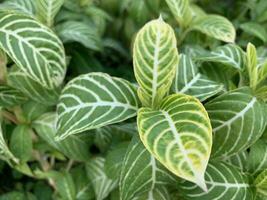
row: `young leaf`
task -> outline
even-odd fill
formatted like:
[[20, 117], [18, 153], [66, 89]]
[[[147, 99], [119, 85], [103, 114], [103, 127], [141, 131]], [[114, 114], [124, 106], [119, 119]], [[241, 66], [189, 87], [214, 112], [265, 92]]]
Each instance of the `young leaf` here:
[[226, 18], [218, 15], [207, 15], [203, 17], [201, 17], [192, 24], [191, 29], [193, 30], [197, 30], [209, 36], [225, 42], [234, 43], [236, 35], [235, 29], [231, 22]]
[[220, 200], [242, 200], [249, 200], [253, 199], [253, 193], [250, 187], [249, 182], [249, 177], [238, 170], [233, 166], [227, 164], [220, 161], [221, 162], [214, 162], [209, 164], [205, 176], [206, 184], [208, 188], [207, 192], [202, 191], [198, 186], [188, 182], [181, 183], [181, 188], [182, 196], [187, 200], [209, 200], [213, 199]]
[[153, 107], [151, 108], [157, 107], [160, 102], [168, 92], [175, 74], [175, 69], [178, 64], [178, 52], [176, 46], [176, 40], [174, 32], [171, 27], [167, 24], [160, 18], [159, 19], [151, 21], [144, 26], [138, 33], [134, 42], [133, 59], [135, 76], [140, 87], [138, 93], [140, 99], [144, 106]]
[[258, 175], [254, 181], [254, 184], [256, 188], [256, 195], [260, 197], [261, 198], [266, 199], [267, 197], [267, 169], [266, 169]]
[[254, 36], [258, 38], [264, 42], [267, 42], [267, 33], [264, 27], [258, 23], [254, 22], [248, 22], [241, 24], [240, 27], [244, 32], [249, 34], [250, 35]]
[[86, 47], [90, 49], [99, 51], [102, 48], [101, 39], [96, 29], [91, 27], [87, 24], [83, 22], [72, 21], [68, 21], [63, 23], [56, 26], [56, 30], [59, 36], [64, 43], [71, 42], [78, 42], [82, 44]]
[[35, 10], [35, 5], [34, 0], [7, 0], [0, 4], [0, 10], [11, 10], [16, 12], [19, 13], [25, 14], [30, 16], [34, 16]]
[[112, 180], [107, 177], [104, 171], [104, 167], [105, 159], [101, 157], [97, 157], [95, 158], [90, 160], [86, 165], [87, 174], [90, 179], [92, 182], [93, 186], [96, 196], [96, 200], [102, 200], [106, 198], [112, 190], [116, 188], [118, 183], [118, 181], [116, 180]]
[[139, 133], [142, 141], [147, 149], [167, 168], [176, 175], [199, 185], [202, 189], [206, 190], [204, 175], [211, 151], [212, 141], [212, 131], [208, 115], [201, 103], [196, 98], [182, 94], [175, 94], [165, 98], [162, 102], [159, 108], [161, 110], [153, 110], [149, 108], [141, 108], [139, 111], [137, 120]]
[[0, 85], [0, 107], [11, 107], [22, 104], [23, 103], [26, 101], [27, 101], [27, 97], [24, 95], [19, 91], [9, 86], [5, 85]]
[[55, 125], [56, 127], [56, 114], [54, 113], [46, 113], [33, 122], [33, 127], [36, 131], [39, 136], [50, 145], [61, 152], [68, 157], [74, 160], [83, 161], [87, 161], [89, 157], [89, 146], [82, 136], [76, 135], [72, 135], [64, 140], [59, 142], [55, 141], [56, 130]]
[[247, 68], [250, 84], [249, 84], [252, 89], [256, 89], [255, 88], [257, 85], [258, 77], [257, 60], [257, 53], [256, 48], [253, 44], [249, 43], [247, 46]]
[[188, 56], [184, 54], [180, 55], [180, 60], [179, 64], [176, 68], [176, 73], [171, 89], [171, 93], [182, 93], [186, 94], [191, 95], [197, 98], [201, 101], [203, 101], [210, 97], [211, 97], [222, 91], [223, 87], [223, 85], [215, 82], [211, 80], [207, 77], [206, 76], [199, 73], [198, 68], [193, 62], [191, 58]]
[[146, 149], [138, 137], [134, 137], [131, 142], [124, 158], [123, 165], [121, 170], [120, 183], [120, 192], [121, 200], [135, 200], [139, 196], [143, 194], [145, 195], [149, 194], [153, 194], [158, 187], [169, 185], [174, 185], [176, 182], [175, 177], [162, 166]]
[[15, 156], [20, 159], [21, 162], [26, 162], [31, 158], [33, 149], [32, 138], [32, 132], [30, 128], [26, 125], [20, 125], [16, 127], [12, 133], [10, 143], [10, 149]]
[[106, 125], [123, 121], [136, 115], [139, 103], [135, 87], [127, 81], [119, 78], [111, 77], [109, 75], [101, 73], [91, 73], [79, 76], [67, 84], [62, 93], [57, 108], [58, 120], [57, 124], [58, 134], [57, 132], [58, 139], [63, 139], [70, 135], [92, 129], [99, 128]]
[[56, 15], [60, 9], [64, 2], [64, 0], [36, 0], [37, 13], [37, 17], [38, 19], [49, 27], [50, 27], [53, 25], [54, 21], [54, 19]]
[[34, 80], [46, 88], [54, 88], [62, 83], [65, 75], [66, 67], [65, 55], [63, 45], [56, 35], [48, 28], [28, 16], [9, 12], [7, 11], [0, 11], [0, 48], [4, 50], [23, 72], [30, 76]]
[[76, 190], [73, 179], [70, 173], [66, 172], [65, 172], [56, 177], [56, 187], [58, 192], [62, 198], [62, 199], [67, 200], [74, 200], [76, 196]]
[[183, 27], [187, 26], [190, 22], [192, 20], [192, 16], [189, 4], [189, 0], [166, 0], [166, 2], [168, 6], [178, 23]]
[[238, 70], [240, 70], [244, 69], [246, 60], [246, 56], [242, 49], [238, 46], [233, 44], [228, 44], [226, 45], [217, 47], [214, 51], [210, 52], [204, 52], [196, 57], [196, 60], [208, 62], [212, 62], [221, 63], [228, 66], [232, 67]]
[[209, 102], [205, 105], [210, 117], [213, 129], [214, 136], [213, 137], [213, 142], [212, 157], [228, 157], [246, 149], [259, 139], [263, 132], [266, 124], [266, 119], [265, 115], [266, 109], [264, 105], [255, 98], [249, 88], [245, 87], [246, 88], [240, 88], [220, 96]]

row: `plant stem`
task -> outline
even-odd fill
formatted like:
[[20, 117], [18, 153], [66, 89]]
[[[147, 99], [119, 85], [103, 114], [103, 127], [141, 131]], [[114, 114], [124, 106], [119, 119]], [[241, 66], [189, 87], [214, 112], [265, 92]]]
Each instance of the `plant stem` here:
[[13, 110], [18, 122], [22, 124], [28, 123], [27, 122], [27, 121], [24, 116], [23, 112], [20, 106], [15, 106]]
[[4, 110], [2, 110], [1, 113], [3, 117], [7, 119], [16, 124], [20, 124], [19, 123], [17, 119], [16, 116], [9, 112]]
[[4, 52], [0, 50], [0, 83], [4, 84], [4, 82], [5, 84], [7, 80], [6, 76], [7, 72], [7, 65], [6, 67], [7, 63], [7, 59], [6, 56]]

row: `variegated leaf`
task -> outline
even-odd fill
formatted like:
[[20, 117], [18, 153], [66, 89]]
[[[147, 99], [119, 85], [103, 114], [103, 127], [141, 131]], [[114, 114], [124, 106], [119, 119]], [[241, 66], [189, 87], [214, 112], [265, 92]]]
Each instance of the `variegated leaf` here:
[[11, 107], [22, 104], [23, 103], [26, 101], [27, 101], [27, 97], [19, 91], [9, 86], [5, 85], [0, 85], [0, 107]]
[[254, 175], [256, 175], [260, 173], [262, 171], [267, 168], [267, 143], [265, 140], [261, 139], [254, 144], [250, 147], [249, 155], [248, 158], [247, 163], [249, 172]]
[[68, 157], [74, 160], [83, 161], [87, 161], [89, 157], [89, 146], [87, 142], [84, 138], [83, 135], [72, 135], [64, 140], [62, 141], [57, 142], [55, 141], [56, 129], [56, 114], [54, 113], [47, 113], [41, 116], [32, 123], [33, 128], [35, 129], [37, 134], [45, 141], [50, 145]]
[[205, 172], [210, 155], [212, 143], [212, 133], [210, 121], [207, 113], [201, 103], [196, 98], [182, 94], [175, 94], [167, 97], [163, 100], [158, 110], [153, 110], [149, 108], [141, 108], [139, 111], [137, 120], [139, 133], [142, 141], [147, 149], [167, 168], [176, 175], [197, 184], [205, 190], [206, 188], [204, 177]]
[[125, 155], [121, 171], [120, 182], [120, 192], [121, 200], [136, 200], [142, 199], [141, 197], [146, 195], [150, 193], [152, 195], [158, 187], [165, 186], [170, 185], [168, 184], [174, 185], [176, 181], [174, 176], [163, 167], [146, 149], [138, 137], [134, 137], [131, 142]]
[[59, 97], [60, 92], [60, 88], [49, 89], [44, 87], [37, 81], [31, 78], [27, 73], [20, 69], [16, 66], [13, 66], [9, 72], [8, 75], [8, 84], [15, 88], [19, 90], [26, 96], [35, 101], [45, 105], [55, 105]]
[[34, 80], [44, 87], [52, 89], [60, 85], [65, 77], [66, 65], [64, 49], [62, 43], [52, 31], [45, 26], [28, 16], [14, 13], [7, 11], [0, 11], [0, 48], [4, 50], [20, 69]]
[[192, 19], [192, 16], [189, 4], [189, 0], [166, 0], [166, 2], [168, 6], [178, 23], [183, 27], [188, 25]]
[[135, 197], [133, 200], [171, 200], [171, 198], [170, 194], [167, 189], [167, 188], [163, 186], [164, 187], [159, 187], [155, 188], [152, 190], [148, 192], [146, 192], [140, 195]]
[[104, 171], [104, 165], [105, 159], [101, 157], [97, 157], [93, 159], [89, 160], [86, 165], [87, 174], [90, 179], [92, 182], [96, 197], [96, 200], [102, 200], [106, 198], [112, 190], [116, 188], [118, 184], [118, 181], [116, 180], [109, 179], [106, 175]]
[[173, 29], [160, 18], [156, 20], [151, 21], [144, 26], [138, 33], [135, 40], [134, 44], [133, 57], [135, 76], [140, 87], [138, 93], [140, 99], [144, 106], [153, 107], [157, 107], [160, 102], [168, 92], [175, 74], [175, 69], [178, 64], [178, 52], [176, 46], [176, 40]]
[[179, 64], [176, 68], [176, 73], [171, 89], [171, 93], [182, 93], [194, 96], [195, 97], [202, 101], [206, 100], [206, 99], [215, 95], [223, 90], [223, 85], [211, 80], [207, 77], [199, 72], [198, 67], [194, 64], [192, 60], [189, 56], [183, 54], [181, 55], [180, 56], [180, 60]]
[[217, 15], [208, 15], [201, 17], [194, 22], [195, 23], [191, 25], [191, 29], [193, 30], [197, 30], [209, 36], [225, 42], [234, 43], [236, 35], [235, 29], [233, 25], [227, 18]]
[[26, 14], [30, 16], [34, 16], [35, 12], [35, 4], [34, 0], [7, 0], [0, 4], [0, 10], [10, 10], [14, 11], [18, 13]]
[[123, 121], [136, 115], [139, 104], [136, 89], [132, 84], [125, 80], [119, 78], [111, 77], [107, 74], [101, 73], [89, 73], [78, 77], [69, 82], [62, 92], [57, 108], [58, 120], [57, 127], [58, 131], [57, 135], [60, 140], [70, 135], [92, 129], [99, 128], [106, 125]]
[[204, 52], [196, 57], [197, 60], [208, 62], [214, 62], [221, 63], [228, 66], [232, 67], [238, 70], [241, 70], [245, 68], [246, 63], [246, 57], [245, 53], [241, 48], [236, 45], [232, 44], [228, 44], [228, 45], [221, 46], [216, 48], [214, 51], [210, 52]]
[[38, 19], [49, 27], [50, 27], [53, 25], [54, 21], [54, 19], [56, 15], [60, 9], [64, 2], [64, 0], [36, 0], [37, 16]]
[[247, 172], [249, 161], [248, 162], [249, 156], [247, 150], [240, 152], [229, 157], [224, 160], [226, 162], [229, 164], [234, 165], [234, 166], [239, 168], [242, 172]]
[[188, 182], [185, 182], [180, 186], [183, 197], [187, 200], [242, 200], [253, 200], [253, 193], [250, 187], [249, 182], [249, 177], [241, 172], [233, 166], [227, 164], [220, 161], [221, 162], [211, 163], [209, 164], [205, 175], [206, 184], [208, 188], [207, 192], [202, 191], [198, 186]]
[[78, 42], [85, 46], [86, 47], [93, 50], [101, 50], [102, 47], [101, 40], [96, 28], [93, 28], [89, 25], [87, 23], [74, 21], [67, 21], [63, 23], [56, 26], [56, 30], [58, 35], [64, 43], [73, 42]]
[[267, 169], [266, 169], [258, 175], [254, 181], [254, 185], [256, 188], [256, 195], [260, 198], [258, 199], [263, 200], [267, 198]]
[[266, 42], [267, 40], [267, 32], [265, 28], [260, 24], [255, 22], [247, 22], [242, 24], [241, 23], [240, 27], [244, 32], [248, 34], [256, 37], [257, 38], [258, 38], [264, 42]]
[[262, 135], [266, 125], [266, 116], [265, 118], [266, 109], [263, 103], [259, 102], [252, 94], [251, 90], [246, 87], [232, 91], [220, 96], [209, 102], [205, 105], [210, 117], [213, 129], [213, 142], [212, 157], [228, 157], [246, 149], [259, 139], [260, 136]]

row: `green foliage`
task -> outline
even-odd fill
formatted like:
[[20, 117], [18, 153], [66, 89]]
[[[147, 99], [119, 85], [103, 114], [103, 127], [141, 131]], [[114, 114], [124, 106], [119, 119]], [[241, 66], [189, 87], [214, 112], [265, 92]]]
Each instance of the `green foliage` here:
[[267, 0], [244, 1], [202, 0], [89, 0], [0, 0], [0, 199], [37, 200], [178, 200], [263, 200], [267, 198], [267, 60], [267, 11]]

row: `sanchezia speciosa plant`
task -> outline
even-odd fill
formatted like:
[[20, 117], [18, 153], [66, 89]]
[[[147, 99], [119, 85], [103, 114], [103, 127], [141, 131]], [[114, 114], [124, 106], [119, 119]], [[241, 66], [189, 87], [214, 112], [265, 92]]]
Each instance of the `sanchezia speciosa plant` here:
[[[260, 18], [261, 8], [267, 2], [253, 3], [258, 10], [251, 18], [256, 22], [243, 23], [240, 27], [243, 31], [239, 37], [234, 26], [226, 17], [215, 14], [208, 14], [200, 7], [205, 3], [186, 0], [121, 1], [105, 1], [101, 2], [65, 0], [6, 0], [0, 4], [0, 160], [0, 175], [10, 176], [11, 181], [19, 180], [21, 184], [13, 187], [0, 181], [0, 199], [16, 199], [123, 200], [170, 200], [174, 199], [191, 200], [249, 200], [256, 199], [263, 200], [267, 198], [267, 143], [266, 139], [267, 107], [267, 65], [264, 45], [258, 45], [267, 41], [267, 34], [260, 28], [267, 18]], [[247, 18], [240, 14], [235, 25]], [[252, 41], [246, 40], [248, 35], [253, 36]], [[116, 37], [123, 28], [122, 37]], [[112, 22], [117, 25], [112, 27], [107, 26]], [[250, 27], [259, 27], [251, 32]], [[40, 195], [40, 191], [45, 191], [46, 195]]]

